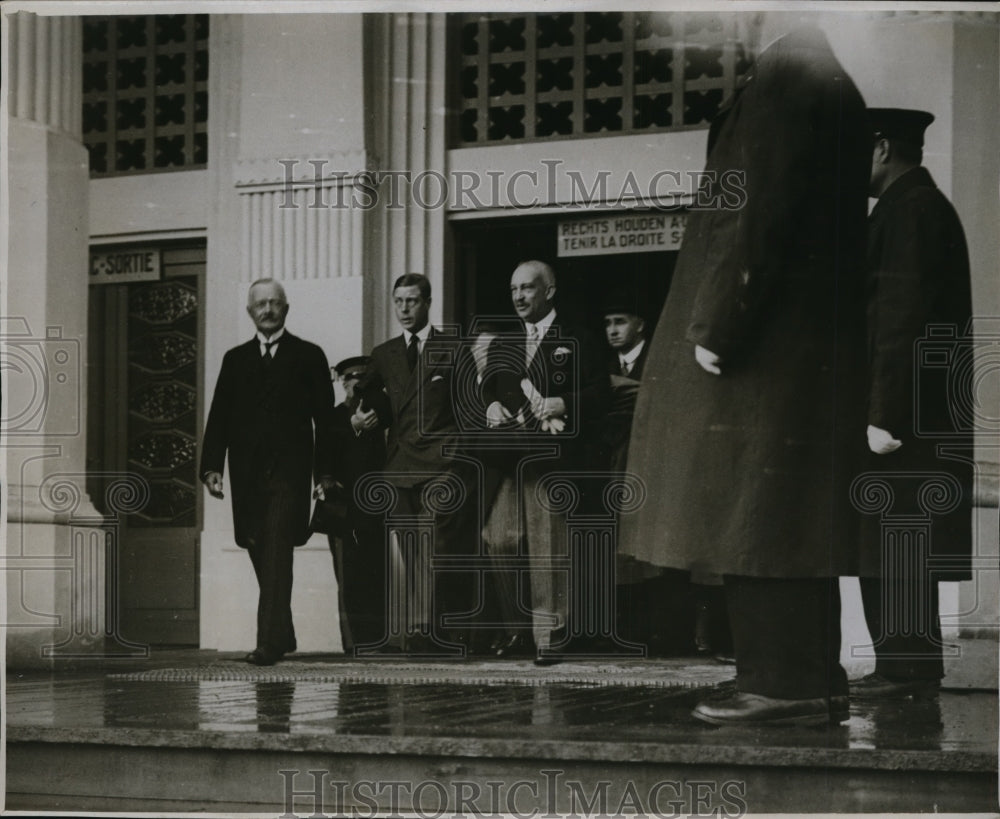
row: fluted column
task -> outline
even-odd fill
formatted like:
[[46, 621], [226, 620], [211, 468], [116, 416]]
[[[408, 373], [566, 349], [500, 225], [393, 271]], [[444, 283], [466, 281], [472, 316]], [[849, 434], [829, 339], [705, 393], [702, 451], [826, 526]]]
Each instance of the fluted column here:
[[[3, 364], [8, 376], [3, 412], [3, 433], [7, 459], [7, 540], [5, 561], [8, 605], [6, 615], [8, 661], [12, 666], [51, 665], [57, 656], [91, 654], [104, 649], [104, 530], [85, 490], [87, 278], [89, 177], [87, 154], [81, 140], [82, 94], [82, 23], [79, 17], [41, 16], [21, 11], [8, 17], [9, 35], [3, 71], [9, 92], [9, 232], [6, 311], [3, 320]], [[72, 498], [71, 512], [60, 501]]]
[[80, 140], [82, 132], [82, 23], [80, 17], [46, 17], [22, 11], [9, 16], [10, 54], [8, 65], [9, 110], [12, 117], [29, 120], [67, 134]]
[[437, 205], [433, 174], [444, 174], [446, 161], [445, 38], [445, 14], [402, 14], [370, 15], [365, 32], [367, 99], [373, 101], [367, 140], [370, 162], [381, 180], [377, 207], [366, 224], [372, 285], [369, 315], [373, 341], [379, 342], [395, 332], [390, 291], [393, 280], [406, 272], [427, 274], [434, 290], [431, 321], [442, 322], [444, 302], [442, 295], [445, 254], [445, 208]]

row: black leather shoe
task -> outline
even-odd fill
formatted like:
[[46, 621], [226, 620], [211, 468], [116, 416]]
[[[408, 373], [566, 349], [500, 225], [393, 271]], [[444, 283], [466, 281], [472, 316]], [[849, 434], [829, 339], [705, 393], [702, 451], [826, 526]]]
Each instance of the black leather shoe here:
[[738, 692], [731, 696], [721, 699], [704, 701], [697, 706], [692, 713], [695, 718], [714, 725], [744, 725], [751, 726], [810, 725], [835, 724], [845, 721], [849, 715], [847, 696], [826, 697], [803, 699], [781, 699], [745, 692]]
[[539, 649], [533, 664], [537, 666], [550, 666], [562, 663], [571, 649], [570, 641], [567, 636], [565, 628], [560, 628], [551, 632], [549, 646]]
[[940, 680], [930, 679], [893, 680], [875, 672], [850, 683], [850, 696], [860, 699], [900, 699], [910, 697], [917, 699], [930, 698], [936, 696], [940, 690]]
[[534, 665], [541, 667], [551, 666], [562, 663], [564, 659], [563, 655], [559, 652], [553, 649], [545, 649], [544, 653], [540, 652], [535, 656]]
[[272, 666], [282, 659], [283, 654], [275, 654], [263, 648], [256, 648], [255, 650], [247, 654], [244, 659], [248, 663], [260, 666]]
[[493, 652], [496, 657], [500, 658], [523, 657], [531, 654], [532, 648], [528, 643], [527, 638], [522, 634], [513, 634], [498, 642]]

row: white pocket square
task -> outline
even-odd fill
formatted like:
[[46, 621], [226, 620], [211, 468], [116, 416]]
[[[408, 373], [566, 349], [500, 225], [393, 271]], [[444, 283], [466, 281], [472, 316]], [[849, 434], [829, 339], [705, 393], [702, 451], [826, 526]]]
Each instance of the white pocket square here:
[[570, 348], [563, 346], [559, 346], [553, 353], [553, 355], [559, 357], [563, 357], [568, 356], [572, 352]]
[[444, 376], [440, 375], [436, 375], [432, 376], [431, 381], [442, 381], [444, 380]]

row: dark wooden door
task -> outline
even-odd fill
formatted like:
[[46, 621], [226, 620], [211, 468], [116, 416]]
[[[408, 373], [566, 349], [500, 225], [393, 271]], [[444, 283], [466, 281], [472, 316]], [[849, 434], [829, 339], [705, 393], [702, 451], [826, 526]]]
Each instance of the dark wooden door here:
[[99, 507], [104, 495], [99, 486], [113, 474], [127, 473], [140, 477], [148, 487], [148, 500], [134, 513], [125, 516], [119, 524], [117, 572], [119, 595], [119, 634], [128, 641], [165, 645], [198, 645], [199, 524], [201, 495], [196, 470], [201, 401], [199, 394], [203, 318], [200, 310], [206, 251], [201, 247], [163, 247], [161, 280], [91, 287], [91, 365], [88, 451], [92, 470], [109, 476], [96, 478], [91, 493]]

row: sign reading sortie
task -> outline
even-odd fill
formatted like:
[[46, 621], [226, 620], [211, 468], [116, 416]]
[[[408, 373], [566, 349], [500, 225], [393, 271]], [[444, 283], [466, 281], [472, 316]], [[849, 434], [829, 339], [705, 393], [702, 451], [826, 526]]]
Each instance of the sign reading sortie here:
[[94, 285], [117, 284], [146, 281], [156, 281], [160, 279], [161, 269], [159, 248], [150, 248], [132, 248], [125, 250], [96, 251], [91, 253], [90, 262], [89, 283]]
[[563, 221], [558, 224], [558, 257], [630, 253], [642, 253], [678, 250], [683, 238], [687, 215], [678, 213], [663, 214], [657, 213], [641, 213], [580, 220]]

